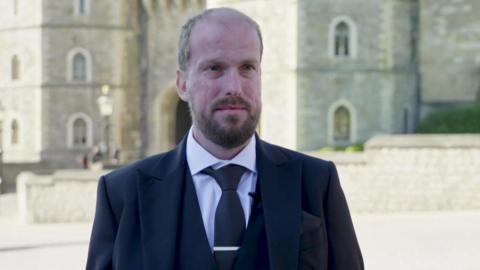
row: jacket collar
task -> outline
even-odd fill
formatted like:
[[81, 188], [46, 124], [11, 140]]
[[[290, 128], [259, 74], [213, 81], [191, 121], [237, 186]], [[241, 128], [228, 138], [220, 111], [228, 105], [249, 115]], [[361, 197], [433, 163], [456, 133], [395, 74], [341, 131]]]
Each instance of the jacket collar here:
[[269, 256], [271, 269], [279, 270], [298, 269], [299, 247], [300, 218], [301, 210], [301, 164], [297, 161], [287, 156], [279, 147], [272, 145], [257, 139], [257, 157], [258, 179], [260, 185], [262, 202], [264, 214]]
[[178, 147], [171, 151], [157, 157], [157, 161], [151, 170], [147, 171], [139, 169], [137, 181], [138, 201], [140, 224], [140, 232], [143, 249], [143, 260], [145, 264], [145, 269], [155, 269], [166, 270], [175, 268], [175, 256], [180, 216], [179, 216], [182, 205], [182, 195], [184, 188], [184, 175], [186, 167], [185, 154], [185, 149], [186, 141], [184, 137]]

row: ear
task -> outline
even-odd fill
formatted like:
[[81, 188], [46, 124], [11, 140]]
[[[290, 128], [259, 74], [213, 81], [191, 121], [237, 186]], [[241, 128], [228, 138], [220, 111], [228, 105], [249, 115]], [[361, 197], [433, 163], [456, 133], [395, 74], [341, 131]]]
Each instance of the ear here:
[[176, 75], [176, 80], [177, 92], [180, 98], [181, 99], [186, 102], [190, 101], [189, 100], [189, 94], [187, 90], [187, 73], [178, 69], [177, 68]]

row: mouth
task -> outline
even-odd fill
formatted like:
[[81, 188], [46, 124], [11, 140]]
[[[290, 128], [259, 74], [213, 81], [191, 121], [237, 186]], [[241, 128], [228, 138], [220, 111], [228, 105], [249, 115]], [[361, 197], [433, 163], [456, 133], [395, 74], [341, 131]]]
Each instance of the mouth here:
[[250, 109], [249, 103], [246, 101], [240, 98], [236, 97], [229, 97], [224, 99], [217, 102], [213, 107], [215, 112], [219, 112], [234, 113], [238, 112], [247, 111]]
[[227, 105], [225, 106], [220, 106], [216, 107], [216, 111], [239, 111], [246, 110], [246, 108], [245, 106], [235, 105]]

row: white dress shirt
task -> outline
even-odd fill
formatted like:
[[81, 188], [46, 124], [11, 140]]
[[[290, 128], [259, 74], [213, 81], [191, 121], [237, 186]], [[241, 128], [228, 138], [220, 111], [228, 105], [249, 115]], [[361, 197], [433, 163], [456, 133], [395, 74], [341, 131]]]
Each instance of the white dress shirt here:
[[215, 213], [222, 191], [215, 179], [208, 175], [201, 173], [203, 169], [210, 167], [214, 169], [218, 169], [229, 164], [241, 165], [247, 169], [240, 180], [237, 190], [245, 216], [246, 226], [247, 226], [251, 210], [253, 199], [248, 193], [255, 192], [257, 179], [255, 139], [253, 136], [243, 150], [230, 160], [222, 160], [215, 157], [206, 150], [194, 139], [192, 129], [190, 129], [187, 139], [186, 152], [186, 159], [191, 172], [198, 200], [205, 229], [210, 246], [213, 251], [214, 237], [214, 233]]

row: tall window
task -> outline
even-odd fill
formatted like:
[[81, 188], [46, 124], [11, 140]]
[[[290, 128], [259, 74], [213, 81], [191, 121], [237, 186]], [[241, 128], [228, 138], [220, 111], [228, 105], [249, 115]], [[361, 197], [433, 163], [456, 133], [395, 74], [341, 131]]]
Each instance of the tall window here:
[[18, 12], [18, 0], [13, 0], [13, 13], [15, 16]]
[[11, 60], [11, 78], [12, 80], [16, 80], [20, 79], [20, 63], [19, 59], [17, 55], [14, 55]]
[[80, 118], [77, 118], [73, 123], [73, 145], [76, 146], [85, 146], [87, 143], [87, 125], [86, 121]]
[[403, 120], [404, 128], [403, 126], [403, 131], [404, 133], [408, 133], [409, 131], [409, 112], [408, 108], [404, 108]]
[[77, 3], [78, 7], [77, 5], [78, 14], [82, 14], [82, 15], [86, 13], [86, 1], [88, 0], [76, 0], [78, 1]]
[[68, 117], [67, 124], [67, 147], [71, 148], [84, 147], [88, 147], [92, 146], [92, 120], [87, 114], [80, 112], [77, 113], [75, 113]]
[[350, 139], [350, 114], [347, 108], [343, 106], [340, 106], [335, 110], [334, 115], [334, 140], [339, 141], [349, 141]]
[[74, 81], [78, 81], [83, 82], [87, 80], [87, 67], [86, 58], [82, 53], [78, 53], [74, 55], [72, 65], [72, 80]]
[[344, 22], [340, 22], [335, 28], [335, 39], [334, 50], [335, 56], [349, 56], [350, 52], [349, 49], [350, 43], [349, 45], [350, 39], [350, 31], [348, 25]]
[[66, 73], [67, 81], [72, 82], [90, 82], [92, 75], [92, 65], [91, 67], [92, 59], [89, 51], [83, 48], [72, 48], [68, 53], [66, 58], [67, 62], [66, 61], [67, 68]]
[[3, 150], [4, 146], [3, 145], [3, 122], [0, 118], [0, 150]]
[[358, 55], [358, 40], [357, 26], [353, 20], [348, 16], [342, 15], [336, 17], [332, 19], [329, 26], [328, 39], [328, 51], [329, 57], [334, 58], [339, 58], [356, 59]]
[[14, 145], [18, 144], [19, 142], [19, 126], [17, 120], [14, 119], [11, 123], [11, 144]]

